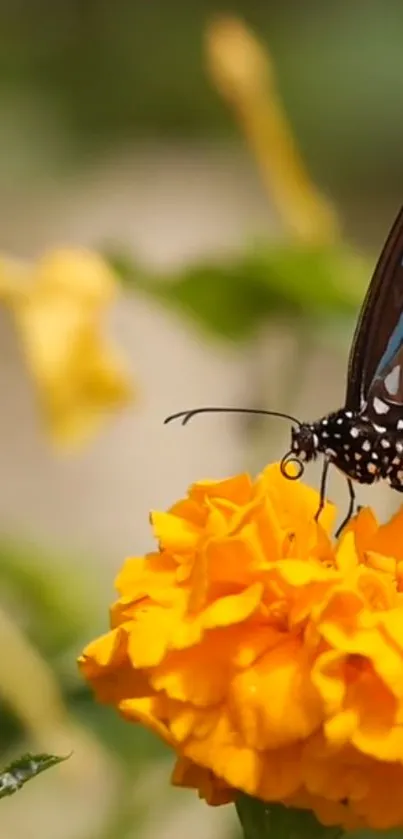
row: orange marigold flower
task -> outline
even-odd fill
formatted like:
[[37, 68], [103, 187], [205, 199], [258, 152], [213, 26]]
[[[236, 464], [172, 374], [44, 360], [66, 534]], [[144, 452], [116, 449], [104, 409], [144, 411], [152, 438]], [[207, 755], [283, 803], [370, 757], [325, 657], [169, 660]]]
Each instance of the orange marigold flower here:
[[335, 510], [327, 503], [318, 525], [313, 518], [318, 506], [318, 493], [302, 484], [286, 481], [276, 464], [267, 468], [254, 482], [245, 474], [223, 481], [198, 482], [168, 513], [152, 513], [151, 520], [159, 551], [127, 560], [117, 579], [119, 598], [111, 610], [111, 631], [87, 646], [79, 660], [83, 675], [92, 685], [99, 700], [114, 705], [127, 720], [143, 723], [162, 737], [178, 754], [172, 782], [195, 788], [211, 805], [232, 801], [239, 789], [266, 801], [311, 809], [324, 824], [381, 829], [403, 824], [403, 510], [381, 527], [370, 510], [362, 510], [334, 545], [330, 535]]

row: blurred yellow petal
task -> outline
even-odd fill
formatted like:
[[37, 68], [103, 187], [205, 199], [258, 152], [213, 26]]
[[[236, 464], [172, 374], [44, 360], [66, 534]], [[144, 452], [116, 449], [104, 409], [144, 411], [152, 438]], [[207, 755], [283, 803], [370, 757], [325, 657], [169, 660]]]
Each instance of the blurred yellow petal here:
[[332, 206], [317, 190], [306, 171], [295, 141], [276, 87], [273, 64], [269, 54], [242, 21], [234, 17], [227, 16], [219, 18], [208, 27], [206, 38], [206, 45], [208, 69], [215, 85], [224, 98], [228, 100], [234, 111], [259, 166], [264, 183], [277, 206], [286, 225], [297, 239], [308, 244], [321, 244], [334, 241], [338, 234], [338, 220]]
[[133, 395], [128, 373], [123, 360], [106, 338], [101, 317], [116, 297], [118, 288], [114, 275], [105, 262], [95, 253], [77, 250], [59, 250], [45, 255], [34, 267], [11, 260], [0, 261], [0, 293], [12, 310], [24, 349], [28, 365], [38, 390], [38, 398], [52, 437], [57, 444], [68, 445], [80, 443], [96, 431], [109, 414], [129, 404]]

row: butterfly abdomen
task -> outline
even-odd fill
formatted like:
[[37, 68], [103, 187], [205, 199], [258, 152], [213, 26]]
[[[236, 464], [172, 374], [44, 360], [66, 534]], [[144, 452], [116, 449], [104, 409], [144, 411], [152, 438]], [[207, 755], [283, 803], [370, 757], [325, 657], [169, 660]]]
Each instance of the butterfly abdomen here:
[[386, 479], [393, 488], [403, 491], [403, 432], [383, 429], [361, 415], [343, 409], [326, 416], [311, 425], [304, 424], [293, 432], [292, 449], [301, 460], [313, 460], [320, 452], [348, 477], [360, 483], [371, 484], [380, 479]]

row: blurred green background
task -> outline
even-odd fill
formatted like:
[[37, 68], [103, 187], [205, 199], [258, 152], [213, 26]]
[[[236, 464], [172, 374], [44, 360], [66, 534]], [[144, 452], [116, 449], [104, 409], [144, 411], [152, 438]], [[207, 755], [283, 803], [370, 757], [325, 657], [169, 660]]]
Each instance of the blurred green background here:
[[[18, 174], [18, 152], [24, 151], [34, 173], [42, 165], [57, 172], [82, 166], [119, 145], [143, 140], [187, 142], [218, 139], [232, 143], [238, 141], [232, 120], [212, 90], [204, 71], [201, 32], [215, 12], [239, 14], [269, 43], [276, 62], [281, 90], [291, 119], [312, 173], [339, 200], [346, 200], [346, 211], [353, 222], [362, 197], [367, 212], [355, 228], [364, 229], [365, 216], [370, 215], [369, 198], [375, 206], [399, 198], [398, 180], [402, 173], [401, 148], [403, 121], [401, 106], [402, 63], [401, 46], [401, 3], [391, 0], [386, 11], [380, 0], [328, 2], [248, 2], [218, 3], [195, 0], [191, 3], [159, 0], [141, 4], [130, 0], [104, 1], [57, 0], [5, 3], [1, 3], [1, 68], [3, 168], [7, 170], [13, 157]], [[19, 146], [6, 149], [10, 134], [23, 123], [30, 137], [19, 135]], [[49, 145], [54, 153], [49, 159]]]
[[[111, 314], [109, 328], [139, 389], [139, 399], [82, 451], [66, 458], [54, 453], [44, 434], [14, 332], [6, 316], [0, 318], [0, 380], [3, 394], [0, 445], [1, 606], [11, 625], [3, 634], [0, 740], [4, 763], [27, 748], [73, 752], [71, 760], [34, 781], [18, 795], [1, 802], [2, 835], [11, 839], [79, 839], [165, 838], [233, 836], [237, 829], [232, 809], [210, 810], [190, 793], [167, 788], [172, 758], [150, 734], [119, 721], [112, 710], [97, 707], [76, 673], [75, 658], [87, 641], [107, 628], [107, 606], [113, 597], [112, 580], [125, 556], [151, 549], [148, 509], [168, 507], [198, 477], [220, 477], [246, 467], [256, 470], [285, 451], [288, 431], [280, 424], [237, 422], [230, 418], [208, 418], [186, 429], [161, 426], [165, 414], [199, 404], [236, 404], [297, 412], [303, 418], [313, 418], [342, 403], [348, 348], [359, 304], [374, 262], [403, 196], [403, 7], [399, 0], [380, 0], [203, 2], [199, 0], [0, 0], [0, 224], [3, 254], [33, 259], [57, 245], [90, 247], [108, 255], [122, 278], [123, 296]], [[281, 97], [302, 156], [316, 185], [327, 195], [340, 216], [343, 239], [308, 251], [282, 227], [275, 201], [265, 187], [239, 125], [206, 71], [205, 28], [221, 13], [241, 16], [270, 51]], [[396, 501], [386, 489], [359, 495], [385, 514]], [[331, 496], [346, 505], [342, 481], [335, 477]]]

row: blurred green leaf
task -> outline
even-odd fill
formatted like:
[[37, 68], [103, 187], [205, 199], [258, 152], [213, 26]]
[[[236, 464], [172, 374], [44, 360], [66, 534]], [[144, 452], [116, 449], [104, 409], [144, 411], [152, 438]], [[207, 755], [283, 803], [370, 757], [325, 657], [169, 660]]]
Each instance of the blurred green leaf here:
[[41, 754], [33, 755], [27, 754], [10, 763], [4, 770], [0, 771], [0, 798], [11, 795], [18, 791], [25, 783], [44, 771], [68, 759], [68, 756], [63, 757], [46, 754]]
[[206, 261], [187, 267], [173, 276], [148, 276], [124, 254], [118, 253], [106, 255], [110, 262], [125, 284], [150, 295], [193, 318], [205, 329], [217, 336], [236, 341], [251, 337], [268, 319], [297, 317], [311, 320], [316, 318], [345, 316], [355, 314], [362, 299], [370, 274], [370, 265], [347, 248], [337, 247], [310, 248], [288, 243], [250, 248], [242, 254], [220, 262]]
[[402, 839], [403, 834], [402, 829], [396, 828], [395, 829], [385, 830], [370, 830], [354, 831], [354, 833], [345, 834], [352, 837], [355, 839]]
[[24, 737], [25, 733], [21, 723], [12, 712], [10, 708], [0, 702], [0, 749], [1, 753], [10, 752], [14, 753], [20, 749], [22, 750], [27, 747], [24, 745]]
[[10, 611], [15, 611], [20, 617], [32, 640], [45, 654], [55, 654], [75, 644], [96, 622], [96, 615], [93, 594], [90, 590], [90, 581], [80, 572], [78, 562], [58, 557], [56, 562], [54, 556], [30, 545], [23, 545], [10, 540], [0, 539], [0, 581], [3, 600], [10, 603]]
[[264, 321], [270, 304], [265, 288], [255, 275], [248, 278], [244, 272], [244, 266], [218, 266], [207, 264], [191, 267], [176, 280], [158, 283], [150, 283], [147, 290], [169, 306], [179, 310], [196, 320], [201, 326], [216, 335], [232, 340], [240, 340], [250, 337]]
[[237, 812], [242, 826], [245, 839], [337, 839], [345, 833], [340, 827], [328, 827], [319, 823], [312, 812], [296, 809], [275, 803], [269, 804], [249, 796], [241, 794], [238, 798], [236, 804]]
[[[13, 117], [21, 99], [20, 109], [50, 111], [56, 128], [67, 138], [75, 138], [77, 152], [92, 158], [97, 150], [138, 137], [199, 136], [207, 133], [234, 134], [233, 121], [209, 84], [204, 68], [202, 40], [203, 28], [210, 15], [228, 8], [246, 18], [266, 40], [273, 52], [287, 108], [314, 172], [324, 173], [327, 184], [339, 186], [341, 180], [351, 190], [362, 188], [379, 201], [379, 192], [400, 183], [403, 170], [402, 154], [403, 118], [400, 102], [403, 61], [401, 43], [403, 7], [396, 0], [388, 5], [388, 15], [378, 0], [366, 0], [364, 16], [360, 5], [344, 0], [331, 4], [290, 2], [283, 4], [253, 0], [234, 0], [229, 4], [203, 0], [142, 3], [124, 0], [112, 4], [101, 0], [65, 0], [56, 4], [48, 0], [10, 1], [3, 3], [0, 33], [0, 81], [3, 101], [12, 103], [7, 113]], [[43, 131], [42, 144], [49, 141], [49, 121], [41, 117], [33, 127]], [[32, 131], [25, 134], [29, 148], [36, 139]], [[49, 167], [48, 146], [43, 159]], [[9, 155], [4, 155], [4, 166], [9, 166]], [[343, 46], [343, 58], [340, 62], [340, 42]], [[5, 119], [2, 135], [9, 129]]]
[[136, 771], [142, 772], [148, 762], [165, 758], [172, 759], [172, 753], [164, 743], [152, 732], [141, 725], [134, 724], [130, 725], [110, 708], [95, 702], [92, 692], [85, 686], [79, 686], [74, 695], [70, 696], [69, 706], [85, 727], [93, 731], [104, 745]]

